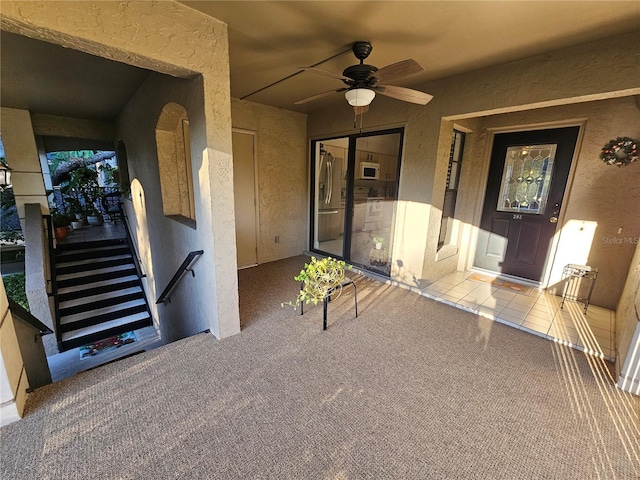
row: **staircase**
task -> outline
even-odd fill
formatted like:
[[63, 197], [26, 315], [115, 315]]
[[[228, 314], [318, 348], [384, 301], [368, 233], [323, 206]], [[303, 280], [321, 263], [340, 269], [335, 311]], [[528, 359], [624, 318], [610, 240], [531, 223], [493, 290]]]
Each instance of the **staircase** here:
[[148, 326], [153, 323], [130, 249], [125, 239], [115, 239], [58, 245], [55, 257], [55, 270], [59, 307], [59, 327], [56, 333], [61, 352], [116, 335]]

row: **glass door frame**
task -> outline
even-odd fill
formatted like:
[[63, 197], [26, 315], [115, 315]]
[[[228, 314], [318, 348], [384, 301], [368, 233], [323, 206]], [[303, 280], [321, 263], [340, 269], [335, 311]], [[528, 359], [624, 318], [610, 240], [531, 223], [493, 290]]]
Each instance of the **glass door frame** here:
[[[388, 129], [318, 138], [310, 141], [310, 203], [309, 248], [311, 252], [344, 260], [363, 269], [370, 270], [368, 266], [351, 262], [351, 247], [354, 206], [354, 189], [356, 158], [356, 148], [357, 140], [361, 138], [393, 134], [400, 134], [398, 150], [398, 156], [396, 176], [396, 202], [399, 196], [400, 175], [405, 134], [405, 127], [397, 127]], [[316, 183], [316, 176], [317, 160], [316, 155], [318, 144], [337, 139], [348, 139], [347, 158], [347, 188], [345, 202], [343, 245], [342, 249], [343, 255], [339, 257], [322, 250], [315, 248], [316, 224], [315, 212], [317, 200]], [[378, 270], [372, 270], [379, 274], [381, 274]]]

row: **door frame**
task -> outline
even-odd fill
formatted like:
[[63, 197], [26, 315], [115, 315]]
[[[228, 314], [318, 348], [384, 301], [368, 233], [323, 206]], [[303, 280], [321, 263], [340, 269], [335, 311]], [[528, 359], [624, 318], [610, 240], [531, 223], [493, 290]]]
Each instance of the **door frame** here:
[[[253, 157], [254, 191], [255, 228], [256, 258], [256, 264], [243, 267], [240, 269], [249, 268], [260, 264], [260, 225], [259, 214], [260, 210], [259, 205], [258, 164], [257, 131], [232, 127], [232, 133], [237, 133], [249, 135], [253, 136]], [[234, 210], [234, 227], [235, 225], [235, 217], [236, 213]]]
[[[351, 251], [351, 243], [353, 219], [354, 197], [353, 187], [355, 178], [356, 148], [358, 138], [400, 133], [399, 152], [397, 167], [397, 184], [396, 201], [400, 200], [401, 184], [401, 169], [405, 154], [405, 147], [407, 127], [404, 123], [393, 126], [375, 127], [342, 134], [330, 134], [311, 137], [309, 141], [309, 172], [308, 176], [309, 188], [308, 205], [309, 219], [307, 231], [308, 235], [307, 242], [309, 252], [326, 256], [326, 252], [314, 248], [315, 228], [314, 214], [316, 198], [315, 184], [316, 166], [315, 146], [320, 142], [348, 138], [348, 145], [346, 159], [347, 163], [347, 193], [345, 205], [345, 212], [343, 244], [343, 255], [338, 258], [349, 262]], [[369, 270], [364, 265], [353, 264], [364, 270]], [[395, 250], [397, 244], [395, 237], [396, 231], [393, 240]], [[396, 218], [394, 213], [393, 221], [395, 225]], [[392, 259], [394, 258], [392, 249]]]
[[581, 150], [587, 118], [581, 118], [558, 121], [530, 124], [514, 125], [502, 127], [490, 127], [486, 129], [488, 136], [484, 146], [482, 172], [481, 176], [483, 180], [476, 196], [469, 245], [463, 267], [463, 271], [480, 270], [473, 266], [478, 240], [481, 220], [486, 193], [491, 159], [495, 136], [499, 134], [523, 132], [569, 127], [579, 127], [579, 130], [563, 195], [563, 206], [558, 217], [558, 227], [550, 243], [549, 255], [543, 270], [540, 282], [534, 282], [528, 279], [506, 275], [498, 275], [503, 277], [514, 278], [520, 282], [544, 288], [548, 288], [556, 256], [560, 238], [566, 215], [567, 208], [569, 204], [578, 160], [578, 155]]

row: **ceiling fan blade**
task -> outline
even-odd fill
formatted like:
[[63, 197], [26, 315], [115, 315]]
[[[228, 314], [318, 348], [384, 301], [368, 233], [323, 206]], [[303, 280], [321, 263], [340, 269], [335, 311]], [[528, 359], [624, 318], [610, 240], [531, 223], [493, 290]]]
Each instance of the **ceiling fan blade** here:
[[403, 87], [386, 85], [380, 85], [373, 89], [378, 93], [393, 98], [404, 101], [421, 105], [425, 105], [434, 98], [433, 96], [423, 92]]
[[341, 74], [336, 73], [320, 69], [313, 67], [298, 67], [302, 70], [309, 71], [313, 73], [319, 74], [331, 77], [336, 79], [343, 80], [347, 80], [351, 81], [352, 79]]
[[323, 92], [303, 99], [296, 101], [295, 104], [298, 105], [306, 103], [329, 95], [335, 93], [345, 91], [348, 89], [346, 88], [339, 88], [341, 89], [332, 90]]
[[392, 81], [424, 71], [422, 66], [412, 59], [409, 59], [402, 61], [383, 67], [375, 72], [372, 76], [378, 79], [378, 83], [382, 83]]

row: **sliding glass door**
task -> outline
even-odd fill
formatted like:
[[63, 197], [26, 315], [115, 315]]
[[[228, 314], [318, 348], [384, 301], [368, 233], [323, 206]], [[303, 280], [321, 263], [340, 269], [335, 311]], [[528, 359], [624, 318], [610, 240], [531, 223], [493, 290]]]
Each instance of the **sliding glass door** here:
[[312, 203], [313, 215], [311, 250], [343, 259], [353, 264], [389, 276], [394, 233], [403, 132], [402, 128], [393, 130], [317, 141], [312, 143], [313, 161]]
[[355, 142], [355, 168], [353, 206], [353, 219], [350, 238], [350, 261], [388, 276], [390, 271], [398, 187], [398, 177], [401, 142], [402, 137], [401, 133], [388, 134], [362, 137], [357, 138]]
[[315, 142], [315, 171], [314, 220], [315, 224], [313, 249], [340, 258], [344, 258], [344, 233], [346, 198], [348, 187], [347, 169], [348, 165], [348, 138], [340, 138], [322, 142]]

